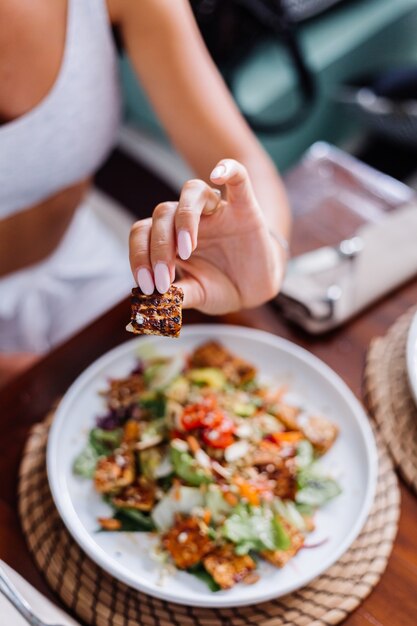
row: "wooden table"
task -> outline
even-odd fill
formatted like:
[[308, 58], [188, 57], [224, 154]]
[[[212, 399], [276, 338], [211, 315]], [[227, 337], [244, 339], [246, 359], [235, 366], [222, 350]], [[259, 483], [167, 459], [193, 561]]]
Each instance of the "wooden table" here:
[[[127, 339], [124, 328], [128, 314], [128, 302], [122, 302], [96, 322], [50, 354], [21, 376], [0, 391], [0, 409], [2, 428], [0, 443], [0, 556], [45, 594], [52, 597], [42, 577], [33, 564], [20, 528], [17, 511], [17, 476], [24, 443], [31, 425], [42, 419], [53, 403], [85, 367], [110, 348]], [[311, 351], [333, 368], [346, 382], [357, 396], [361, 397], [362, 374], [367, 346], [373, 337], [384, 333], [395, 319], [417, 300], [417, 282], [412, 282], [343, 328], [321, 338], [313, 338], [283, 322], [271, 305], [215, 319], [193, 312], [185, 312], [185, 324], [197, 322], [224, 322], [260, 328], [289, 339]], [[417, 521], [417, 498], [402, 484], [402, 509], [398, 536], [386, 571], [376, 589], [344, 623], [350, 626], [410, 626], [416, 623], [417, 557], [416, 527]], [[297, 252], [309, 246], [302, 218], [295, 224], [294, 247]], [[323, 239], [328, 238], [329, 224], [323, 224]]]

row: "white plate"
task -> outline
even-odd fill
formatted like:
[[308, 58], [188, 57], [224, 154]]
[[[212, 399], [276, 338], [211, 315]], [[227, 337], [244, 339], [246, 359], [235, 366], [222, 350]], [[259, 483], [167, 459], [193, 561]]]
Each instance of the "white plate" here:
[[[55, 503], [68, 530], [86, 553], [106, 571], [132, 587], [162, 599], [188, 605], [208, 607], [226, 607], [253, 604], [283, 595], [303, 586], [328, 568], [347, 550], [362, 528], [373, 500], [377, 473], [377, 452], [372, 432], [362, 407], [345, 384], [329, 367], [300, 347], [264, 332], [232, 326], [202, 325], [183, 329], [180, 340], [173, 341], [158, 337], [135, 338], [106, 354], [88, 368], [72, 385], [60, 403], [49, 437], [47, 455], [48, 476]], [[336, 443], [321, 463], [340, 480], [343, 493], [317, 514], [317, 530], [309, 536], [308, 543], [312, 544], [327, 539], [320, 547], [302, 550], [282, 571], [264, 562], [259, 565], [260, 581], [250, 586], [240, 584], [228, 591], [210, 592], [204, 583], [183, 572], [170, 575], [161, 587], [158, 567], [149, 554], [153, 539], [145, 533], [97, 533], [97, 517], [111, 512], [94, 491], [91, 481], [74, 476], [72, 472], [72, 462], [85, 443], [88, 431], [95, 422], [95, 417], [103, 412], [103, 402], [97, 392], [105, 386], [107, 378], [127, 375], [131, 369], [139, 352], [152, 346], [162, 355], [172, 355], [180, 351], [189, 351], [198, 344], [210, 338], [216, 338], [232, 351], [256, 364], [263, 378], [277, 384], [288, 381], [292, 391], [305, 397], [308, 406], [314, 407], [339, 425], [341, 433]]]
[[406, 351], [407, 371], [410, 389], [417, 405], [417, 313], [413, 319], [408, 334]]

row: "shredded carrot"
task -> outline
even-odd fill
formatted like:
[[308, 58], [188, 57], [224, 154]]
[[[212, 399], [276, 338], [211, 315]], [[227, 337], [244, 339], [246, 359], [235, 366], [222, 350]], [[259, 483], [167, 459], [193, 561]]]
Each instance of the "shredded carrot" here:
[[242, 498], [246, 498], [249, 503], [254, 506], [259, 506], [260, 502], [259, 492], [250, 484], [239, 477], [236, 477], [234, 480], [235, 484], [238, 486], [240, 494]]
[[237, 505], [238, 504], [238, 500], [237, 496], [230, 491], [227, 491], [223, 493], [223, 496], [225, 500], [229, 505], [233, 507]]
[[[270, 452], [279, 453], [279, 447], [275, 441], [274, 442], [266, 439], [264, 439], [259, 443], [259, 447], [265, 450], [269, 450]], [[270, 435], [274, 438], [275, 440], [274, 435]]]
[[128, 420], [124, 426], [124, 440], [127, 442], [136, 442], [139, 438], [139, 424], [137, 421], [133, 420]]
[[250, 504], [254, 506], [259, 506], [260, 502], [259, 494], [257, 492], [252, 486], [247, 483], [246, 483], [240, 486], [240, 493], [242, 497], [247, 499], [249, 503]]
[[197, 440], [193, 435], [189, 435], [186, 439], [192, 452], [195, 454], [200, 448], [200, 446]]
[[211, 518], [211, 512], [209, 509], [205, 509], [203, 515], [203, 520], [207, 526], [210, 522]]
[[181, 497], [181, 493], [180, 490], [181, 484], [179, 480], [175, 478], [174, 477], [173, 484], [173, 489], [174, 499], [177, 501], [179, 501]]
[[98, 518], [98, 521], [102, 529], [109, 531], [116, 531], [120, 529], [122, 525], [120, 520], [119, 520], [112, 518]]
[[303, 439], [303, 434], [299, 431], [289, 431], [285, 432], [276, 432], [271, 435], [278, 444], [285, 443], [296, 443], [302, 439]]

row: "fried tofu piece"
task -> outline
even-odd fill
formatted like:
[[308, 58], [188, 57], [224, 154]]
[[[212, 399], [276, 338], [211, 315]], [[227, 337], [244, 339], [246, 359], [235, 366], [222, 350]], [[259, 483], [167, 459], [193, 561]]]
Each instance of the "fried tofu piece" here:
[[273, 406], [272, 412], [288, 430], [298, 430], [297, 421], [297, 417], [300, 415], [301, 411], [298, 407], [278, 403]]
[[289, 560], [294, 557], [303, 545], [304, 543], [304, 535], [292, 525], [285, 520], [281, 519], [281, 523], [290, 540], [291, 544], [288, 549], [284, 550], [267, 551], [261, 552], [261, 556], [270, 563], [279, 568], [284, 567]]
[[131, 320], [125, 329], [130, 332], [143, 335], [160, 335], [170, 337], [179, 337], [182, 321], [182, 304], [184, 295], [182, 290], [172, 284], [170, 288], [164, 295], [156, 292], [150, 295], [146, 295], [141, 292], [139, 288], [132, 289], [131, 300]]
[[300, 430], [303, 434], [310, 442], [318, 453], [323, 454], [329, 450], [337, 437], [339, 430], [337, 426], [322, 416], [311, 415], [301, 411], [295, 407], [291, 407], [286, 405], [280, 405], [277, 415], [279, 419], [288, 430]]
[[203, 557], [213, 550], [214, 544], [206, 534], [201, 529], [198, 518], [188, 517], [178, 515], [174, 525], [162, 538], [162, 545], [170, 554], [176, 566], [180, 569], [187, 569], [196, 565], [203, 559]]
[[196, 348], [191, 357], [191, 367], [199, 368], [208, 367], [218, 368], [222, 370], [228, 380], [236, 384], [241, 384], [251, 381], [256, 375], [256, 368], [251, 364], [240, 358], [236, 357], [219, 343], [215, 341], [210, 341]]
[[225, 362], [231, 359], [232, 356], [222, 345], [215, 341], [208, 341], [195, 349], [191, 356], [190, 363], [191, 367], [196, 368], [212, 367], [221, 369]]
[[143, 477], [140, 477], [135, 483], [126, 487], [120, 492], [112, 498], [112, 502], [116, 507], [137, 509], [141, 511], [150, 511], [154, 506], [156, 495], [156, 489], [155, 484], [147, 480]]
[[271, 479], [275, 481], [274, 495], [282, 499], [294, 500], [295, 498], [297, 488], [296, 471], [296, 464], [294, 459], [290, 459], [283, 461], [282, 467], [271, 473]]
[[135, 462], [133, 453], [127, 450], [118, 449], [112, 454], [98, 460], [94, 475], [94, 482], [95, 488], [98, 492], [103, 494], [114, 493], [133, 483], [135, 479]]
[[280, 456], [281, 449], [278, 445], [268, 442], [263, 442], [259, 448], [255, 449], [251, 457], [251, 464], [261, 472], [267, 475], [269, 480], [274, 481], [275, 485], [273, 489], [274, 495], [284, 499], [294, 500], [297, 488], [297, 468], [294, 456], [295, 448], [292, 455]]
[[306, 437], [308, 439], [319, 454], [323, 454], [328, 451], [333, 444], [338, 435], [339, 430], [337, 426], [322, 416], [310, 416], [302, 426], [300, 425], [301, 429]]
[[143, 375], [139, 374], [134, 374], [125, 378], [111, 380], [108, 389], [100, 394], [106, 398], [109, 408], [116, 410], [122, 408], [128, 407], [138, 402], [145, 387]]
[[238, 384], [242, 384], [247, 383], [251, 381], [255, 378], [257, 371], [255, 367], [244, 360], [235, 356], [231, 361], [227, 362], [223, 368], [223, 370], [227, 378], [233, 383]]
[[238, 582], [245, 578], [249, 572], [256, 568], [256, 562], [248, 555], [236, 555], [232, 544], [226, 544], [216, 549], [203, 559], [203, 564], [205, 568], [211, 575], [217, 584], [223, 589], [228, 589], [234, 586]]

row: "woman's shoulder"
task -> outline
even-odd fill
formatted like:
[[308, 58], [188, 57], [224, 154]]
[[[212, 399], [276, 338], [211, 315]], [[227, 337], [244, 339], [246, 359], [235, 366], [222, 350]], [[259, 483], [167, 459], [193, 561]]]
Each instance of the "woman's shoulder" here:
[[137, 22], [137, 27], [148, 25], [157, 19], [160, 26], [164, 20], [168, 23], [174, 21], [180, 12], [181, 5], [190, 5], [187, 0], [151, 0], [105, 0], [110, 21], [114, 26], [127, 20]]

